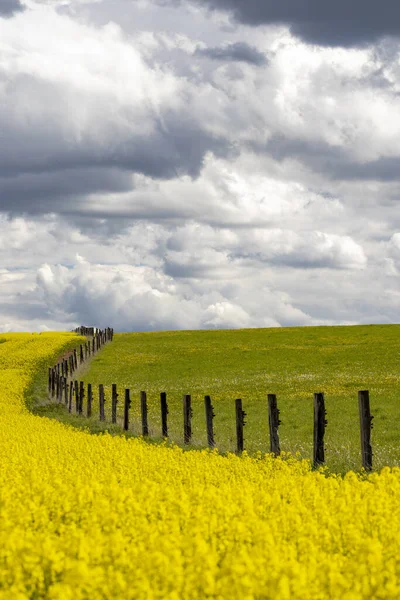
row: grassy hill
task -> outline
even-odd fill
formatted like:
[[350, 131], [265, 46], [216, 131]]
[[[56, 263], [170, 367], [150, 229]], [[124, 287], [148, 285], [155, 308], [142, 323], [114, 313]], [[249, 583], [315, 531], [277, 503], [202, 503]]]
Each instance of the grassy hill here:
[[214, 420], [216, 443], [221, 452], [235, 450], [235, 398], [241, 398], [246, 412], [245, 449], [250, 453], [269, 450], [267, 393], [276, 393], [281, 415], [280, 439], [282, 451], [300, 452], [303, 457], [311, 457], [313, 434], [313, 392], [325, 392], [328, 424], [326, 432], [326, 456], [328, 468], [341, 471], [360, 468], [359, 422], [357, 392], [363, 388], [370, 391], [371, 412], [375, 416], [372, 437], [374, 468], [400, 463], [400, 325], [370, 325], [363, 326], [312, 327], [206, 331], [188, 331], [115, 334], [113, 342], [107, 345], [81, 371], [79, 378], [94, 385], [96, 407], [98, 383], [104, 384], [109, 412], [111, 401], [111, 383], [117, 383], [119, 395], [119, 414], [122, 418], [124, 388], [130, 388], [132, 401], [132, 426], [134, 432], [140, 433], [140, 411], [139, 394], [142, 389], [148, 393], [150, 436], [160, 438], [161, 423], [159, 393], [166, 391], [169, 407], [169, 431], [171, 440], [181, 444], [183, 435], [182, 395], [191, 393], [193, 410], [193, 447], [206, 446], [204, 395], [211, 395], [216, 415]]

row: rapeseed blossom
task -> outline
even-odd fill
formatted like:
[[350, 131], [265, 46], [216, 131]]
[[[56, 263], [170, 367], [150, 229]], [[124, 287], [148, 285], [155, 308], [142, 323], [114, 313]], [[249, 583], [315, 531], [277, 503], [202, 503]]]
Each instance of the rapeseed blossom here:
[[269, 455], [224, 457], [208, 450], [184, 452], [181, 448], [147, 444], [144, 440], [106, 434], [96, 436], [30, 413], [24, 405], [24, 395], [37, 368], [43, 368], [73, 340], [68, 334], [49, 335], [6, 334], [0, 351], [0, 600], [51, 599], [147, 599], [192, 600], [205, 598], [241, 600], [278, 598], [282, 600], [340, 598], [344, 600], [400, 598], [400, 468], [387, 468], [367, 476], [349, 472], [344, 478], [310, 470], [310, 462], [286, 456], [276, 459]]

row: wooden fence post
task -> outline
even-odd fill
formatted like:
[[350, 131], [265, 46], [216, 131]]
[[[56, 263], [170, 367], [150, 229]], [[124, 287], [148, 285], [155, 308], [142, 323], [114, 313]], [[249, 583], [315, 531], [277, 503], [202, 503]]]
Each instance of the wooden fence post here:
[[67, 377], [65, 377], [65, 381], [64, 394], [65, 394], [64, 399], [65, 406], [68, 407], [68, 381]]
[[208, 445], [210, 448], [214, 448], [215, 444], [213, 426], [213, 419], [215, 416], [212, 405], [210, 396], [206, 395], [205, 398], [206, 425], [207, 429], [207, 435]]
[[73, 352], [74, 360], [74, 366], [76, 370], [78, 366], [77, 357], [77, 349], [75, 348]]
[[79, 414], [79, 387], [78, 380], [74, 380], [74, 384], [75, 400], [75, 410], [76, 414]]
[[55, 392], [55, 396], [57, 400], [58, 402], [59, 400], [59, 396], [60, 380], [60, 376], [57, 370], [56, 371], [55, 379], [56, 387]]
[[51, 396], [54, 397], [55, 393], [55, 380], [56, 372], [55, 374], [55, 369], [53, 366], [52, 370], [52, 374], [51, 389]]
[[148, 414], [147, 399], [147, 395], [145, 391], [140, 391], [141, 408], [142, 430], [142, 435], [144, 436], [148, 436], [149, 432], [148, 427]]
[[70, 413], [72, 412], [73, 394], [73, 381], [70, 381], [69, 398], [69, 402], [68, 409]]
[[84, 360], [83, 353], [83, 346], [84, 345], [80, 344], [80, 364], [82, 364]]
[[280, 411], [277, 406], [277, 400], [275, 394], [268, 394], [268, 406], [269, 424], [270, 446], [270, 452], [275, 454], [275, 456], [280, 455], [280, 443], [278, 429], [281, 422], [279, 418]]
[[48, 393], [50, 396], [51, 390], [52, 374], [52, 370], [50, 366], [48, 369]]
[[168, 437], [168, 428], [167, 423], [168, 407], [166, 393], [164, 392], [160, 392], [161, 410], [162, 432], [162, 437], [164, 438]]
[[87, 390], [87, 416], [88, 418], [91, 417], [92, 413], [92, 384], [90, 383], [88, 383]]
[[83, 409], [84, 391], [84, 382], [82, 381], [80, 381], [79, 400], [79, 414], [81, 414], [83, 413]]
[[99, 417], [100, 421], [105, 421], [105, 407], [104, 386], [103, 384], [99, 384]]
[[59, 394], [57, 399], [59, 403], [62, 403], [63, 390], [64, 378], [62, 375], [59, 375], [59, 391], [58, 389]]
[[124, 408], [124, 420], [123, 429], [128, 432], [129, 426], [129, 411], [131, 404], [130, 395], [130, 391], [129, 389], [125, 389]]
[[117, 386], [114, 382], [112, 385], [112, 423], [117, 423], [117, 407], [118, 399]]
[[373, 416], [371, 416], [370, 411], [369, 393], [368, 390], [358, 391], [359, 410], [360, 418], [361, 446], [362, 466], [369, 472], [372, 468], [372, 456], [373, 456], [371, 444], [370, 442]]
[[314, 450], [313, 457], [314, 467], [321, 465], [325, 462], [324, 443], [325, 426], [327, 425], [326, 414], [324, 399], [324, 393], [314, 393]]
[[190, 443], [192, 434], [192, 429], [191, 420], [193, 412], [191, 406], [191, 397], [188, 393], [183, 396], [183, 401], [184, 423], [184, 443], [186, 444]]
[[240, 454], [243, 452], [244, 447], [243, 428], [246, 423], [245, 422], [244, 418], [246, 414], [242, 409], [242, 399], [236, 399], [236, 426], [237, 448], [237, 453]]

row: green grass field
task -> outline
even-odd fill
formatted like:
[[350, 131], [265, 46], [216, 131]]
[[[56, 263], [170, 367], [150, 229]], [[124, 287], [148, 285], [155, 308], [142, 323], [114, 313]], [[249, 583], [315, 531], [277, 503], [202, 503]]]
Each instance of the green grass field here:
[[[313, 437], [313, 392], [325, 392], [328, 424], [325, 437], [326, 461], [329, 470], [341, 472], [360, 469], [359, 417], [357, 391], [367, 388], [370, 393], [371, 411], [374, 416], [372, 438], [374, 469], [400, 463], [400, 325], [370, 325], [359, 326], [315, 327], [115, 334], [113, 342], [108, 344], [81, 369], [79, 379], [93, 384], [96, 416], [98, 383], [104, 383], [109, 416], [111, 401], [111, 383], [117, 383], [119, 395], [119, 418], [122, 418], [124, 388], [131, 389], [133, 433], [140, 434], [140, 391], [145, 390], [148, 396], [150, 435], [157, 440], [161, 438], [160, 391], [167, 392], [169, 411], [168, 419], [170, 440], [181, 445], [183, 441], [182, 394], [191, 394], [193, 410], [193, 447], [206, 447], [204, 395], [211, 395], [216, 415], [214, 422], [216, 442], [220, 452], [235, 451], [235, 398], [241, 398], [246, 412], [245, 449], [250, 453], [269, 451], [267, 393], [276, 393], [281, 415], [280, 438], [282, 451], [300, 452], [301, 456], [311, 458]], [[93, 420], [62, 414], [64, 408], [54, 410], [55, 416], [81, 426], [89, 425], [94, 432], [105, 428]], [[49, 408], [41, 413], [51, 415]]]

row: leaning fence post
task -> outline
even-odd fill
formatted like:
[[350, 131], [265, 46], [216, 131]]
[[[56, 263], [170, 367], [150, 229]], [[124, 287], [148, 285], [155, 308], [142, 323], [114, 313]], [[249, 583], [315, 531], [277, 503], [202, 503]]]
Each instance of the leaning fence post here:
[[112, 423], [117, 423], [117, 407], [118, 399], [117, 386], [114, 382], [112, 385]]
[[100, 421], [105, 421], [105, 410], [104, 406], [105, 402], [104, 393], [104, 386], [103, 384], [99, 384], [99, 417]]
[[245, 424], [244, 418], [246, 414], [242, 409], [242, 399], [236, 399], [236, 424], [237, 446], [237, 453], [239, 454], [243, 451], [244, 447], [243, 428]]
[[275, 454], [275, 456], [280, 455], [280, 443], [278, 429], [281, 422], [279, 418], [280, 411], [277, 406], [277, 400], [275, 394], [268, 394], [268, 407], [269, 423], [270, 445], [270, 452]]
[[324, 393], [314, 393], [314, 451], [313, 458], [314, 466], [322, 465], [325, 461], [324, 446], [324, 442], [325, 426], [327, 425], [326, 414], [324, 399]]
[[129, 389], [125, 389], [124, 408], [124, 420], [123, 429], [128, 432], [129, 426], [129, 411], [131, 404], [130, 395], [130, 391]]
[[75, 348], [73, 352], [74, 362], [74, 366], [76, 370], [78, 368], [77, 355], [77, 349]]
[[80, 344], [80, 364], [82, 364], [84, 360], [83, 351], [83, 346], [84, 345]]
[[91, 417], [92, 411], [92, 384], [90, 383], [88, 383], [87, 390], [87, 416], [88, 418]]
[[210, 396], [206, 395], [205, 398], [205, 406], [206, 418], [207, 434], [208, 446], [211, 448], [215, 447], [214, 435], [213, 426], [213, 419], [215, 416], [212, 405]]
[[370, 442], [373, 416], [371, 416], [370, 411], [369, 393], [368, 390], [358, 391], [359, 410], [360, 418], [361, 446], [362, 464], [366, 471], [370, 471], [372, 468], [372, 456], [373, 456], [371, 444]]
[[191, 419], [193, 413], [191, 406], [191, 396], [186, 393], [183, 397], [184, 424], [184, 443], [186, 444], [190, 443], [192, 434], [192, 430]]
[[140, 391], [141, 408], [142, 430], [142, 435], [144, 436], [148, 436], [149, 431], [148, 430], [148, 414], [147, 399], [147, 395], [145, 391]]
[[161, 410], [162, 432], [162, 437], [168, 437], [168, 430], [167, 421], [168, 409], [166, 393], [164, 392], [160, 392]]

